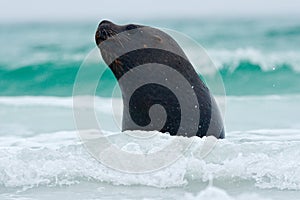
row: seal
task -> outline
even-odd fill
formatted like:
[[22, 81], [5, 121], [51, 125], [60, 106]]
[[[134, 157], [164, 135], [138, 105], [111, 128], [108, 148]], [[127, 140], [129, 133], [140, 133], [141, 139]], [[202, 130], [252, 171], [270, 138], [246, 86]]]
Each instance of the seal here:
[[109, 67], [118, 81], [122, 94], [123, 104], [123, 109], [122, 130], [144, 130], [148, 131], [155, 130], [172, 135], [181, 135], [189, 137], [196, 136], [214, 136], [217, 138], [224, 138], [225, 136], [223, 121], [218, 107], [215, 100], [207, 87], [199, 77], [197, 73], [182, 49], [174, 39], [164, 32], [156, 28], [135, 24], [121, 25], [117, 25], [107, 20], [103, 20], [98, 26], [95, 36], [95, 40], [104, 61]]

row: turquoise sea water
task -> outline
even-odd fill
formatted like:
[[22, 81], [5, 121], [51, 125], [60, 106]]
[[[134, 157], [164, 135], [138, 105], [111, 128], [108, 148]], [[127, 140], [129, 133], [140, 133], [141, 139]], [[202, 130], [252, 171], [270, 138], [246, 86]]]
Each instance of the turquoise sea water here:
[[[191, 37], [204, 47], [214, 63], [223, 80], [227, 96], [225, 110], [226, 139], [219, 141], [211, 153], [204, 159], [199, 156], [199, 149], [203, 147], [204, 139], [197, 138], [189, 150], [177, 161], [168, 167], [152, 173], [140, 174], [124, 174], [103, 165], [90, 156], [77, 135], [72, 108], [73, 104], [72, 93], [75, 77], [85, 57], [95, 48], [94, 34], [99, 21], [79, 22], [46, 22], [0, 23], [0, 195], [0, 199], [193, 199], [300, 199], [300, 193], [300, 86], [300, 19], [287, 18], [283, 19], [196, 19], [144, 20], [136, 23], [177, 30]], [[151, 148], [151, 142], [145, 145], [124, 136], [115, 125], [115, 118], [121, 119], [120, 107], [113, 117], [112, 101], [121, 106], [121, 100], [111, 98], [111, 91], [116, 82], [111, 72], [106, 70], [102, 79], [102, 85], [97, 88], [95, 102], [95, 115], [102, 124], [107, 137], [123, 149], [138, 153], [144, 148]], [[158, 132], [153, 141], [156, 145], [172, 139]], [[82, 92], [92, 84], [88, 74], [81, 85]], [[99, 64], [89, 65], [90, 73], [106, 66]], [[205, 77], [213, 79], [217, 75], [213, 74]], [[124, 20], [116, 23], [132, 23]], [[186, 138], [181, 138], [182, 142], [187, 142]]]
[[[139, 23], [165, 28], [173, 29], [188, 35], [204, 47], [218, 68], [223, 80], [228, 95], [253, 95], [276, 94], [296, 94], [300, 92], [300, 83], [299, 66], [300, 58], [299, 54], [300, 34], [300, 24], [296, 19], [276, 20], [266, 20], [186, 20], [144, 21]], [[76, 74], [85, 56], [95, 47], [94, 34], [98, 21], [93, 22], [39, 23], [1, 24], [0, 40], [2, 47], [0, 51], [0, 87], [1, 95], [39, 95], [70, 96]], [[107, 87], [115, 83], [112, 73], [108, 70], [104, 77]], [[98, 91], [99, 96], [109, 96], [108, 89], [103, 88]], [[99, 64], [92, 68], [106, 67]], [[87, 76], [86, 84], [90, 83]]]

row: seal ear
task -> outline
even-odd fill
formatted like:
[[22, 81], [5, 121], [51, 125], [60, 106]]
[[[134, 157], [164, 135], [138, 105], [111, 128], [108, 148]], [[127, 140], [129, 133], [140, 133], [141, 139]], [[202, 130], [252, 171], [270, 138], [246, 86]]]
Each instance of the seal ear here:
[[156, 42], [161, 43], [163, 42], [163, 40], [160, 36], [156, 35], [153, 35], [153, 38]]

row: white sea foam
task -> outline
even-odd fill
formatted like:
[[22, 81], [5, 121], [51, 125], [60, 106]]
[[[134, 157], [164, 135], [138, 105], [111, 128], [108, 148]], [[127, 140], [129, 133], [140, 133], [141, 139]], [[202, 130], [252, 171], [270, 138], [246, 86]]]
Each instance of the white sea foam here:
[[[42, 134], [24, 139], [19, 137], [1, 137], [0, 160], [0, 185], [7, 187], [32, 187], [42, 185], [58, 186], [79, 183], [83, 181], [101, 182], [105, 182], [117, 185], [139, 185], [152, 186], [160, 188], [175, 187], [183, 186], [191, 183], [195, 181], [205, 183], [212, 177], [216, 181], [224, 183], [237, 183], [241, 181], [246, 181], [249, 187], [268, 188], [287, 189], [300, 190], [300, 173], [299, 162], [296, 158], [300, 156], [299, 142], [295, 141], [231, 141], [227, 139], [219, 141], [213, 151], [206, 157], [202, 159], [200, 152], [205, 140], [199, 138], [195, 138], [195, 142], [181, 159], [167, 167], [151, 173], [139, 174], [122, 173], [105, 166], [100, 163], [90, 156], [77, 137], [76, 132], [71, 131], [67, 132], [61, 132]], [[137, 153], [141, 153], [141, 149], [152, 149], [154, 144], [158, 147], [173, 138], [171, 136], [157, 132], [157, 137], [150, 142], [132, 140], [128, 134], [120, 133], [108, 133], [106, 137], [111, 141], [132, 152]], [[133, 144], [134, 148], [128, 147], [128, 143]], [[189, 139], [183, 137], [182, 142]], [[131, 163], [134, 164], [143, 164], [141, 163]]]
[[[76, 105], [78, 106], [85, 107], [89, 107], [94, 106], [95, 109], [103, 113], [111, 113], [112, 111], [112, 105], [120, 105], [122, 104], [122, 100], [117, 98], [106, 98], [89, 96], [69, 97], [62, 97], [40, 96], [26, 96], [12, 97], [6, 96], [8, 97], [0, 97], [0, 105], [3, 105], [19, 107], [35, 106], [48, 107], [54, 107], [73, 108], [73, 102], [74, 98], [81, 98], [81, 102], [84, 102], [80, 105]], [[91, 97], [94, 101], [94, 105], [88, 105], [84, 104], [85, 100], [86, 99], [90, 99]]]
[[300, 63], [299, 52], [295, 51], [286, 51], [284, 52], [280, 51], [266, 52], [262, 52], [261, 50], [249, 47], [250, 48], [239, 48], [234, 50], [218, 49], [208, 49], [208, 53], [218, 69], [224, 66], [224, 64], [230, 65], [233, 71], [238, 65], [241, 61], [248, 61], [254, 64], [258, 64], [263, 70], [270, 71], [274, 69], [283, 64], [288, 64], [296, 70], [299, 71], [300, 69], [299, 63]]
[[259, 200], [266, 200], [269, 198], [263, 198], [260, 196], [256, 194], [242, 194], [235, 197], [230, 196], [226, 191], [216, 187], [207, 187], [207, 188], [196, 195], [187, 194], [185, 195], [185, 199], [190, 200], [197, 200], [201, 199], [210, 200], [254, 200], [252, 199]]

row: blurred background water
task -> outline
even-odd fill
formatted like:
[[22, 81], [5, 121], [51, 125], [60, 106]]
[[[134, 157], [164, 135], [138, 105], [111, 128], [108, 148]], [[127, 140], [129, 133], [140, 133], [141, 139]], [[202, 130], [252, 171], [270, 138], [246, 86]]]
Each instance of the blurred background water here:
[[[294, 94], [300, 93], [299, 82], [299, 63], [300, 25], [298, 19], [254, 19], [250, 20], [229, 19], [225, 20], [201, 19], [167, 19], [163, 20], [142, 20], [138, 23], [172, 29], [188, 35], [204, 47], [215, 64], [224, 82], [227, 94], [236, 96], [247, 95]], [[94, 34], [98, 22], [47, 22], [39, 23], [16, 23], [2, 24], [1, 34], [0, 69], [0, 83], [1, 95], [10, 95], [14, 96], [23, 95], [71, 96], [76, 74], [86, 55], [95, 47]], [[114, 77], [108, 69], [104, 76], [105, 82], [105, 88], [98, 89], [98, 96], [110, 96], [109, 90], [115, 81]], [[119, 23], [132, 23], [121, 19]], [[90, 67], [107, 68], [99, 65]], [[85, 84], [89, 84], [88, 76]]]
[[[130, 3], [90, 1], [86, 3], [56, 2], [52, 3], [31, 0], [24, 2], [3, 3], [0, 24], [0, 199], [186, 199], [299, 199], [300, 181], [300, 125], [299, 121], [300, 115], [300, 17], [296, 15], [300, 6], [296, 1], [290, 0], [286, 3], [274, 1], [262, 5], [259, 1], [247, 1], [243, 4], [230, 0], [227, 7], [216, 2], [200, 2], [192, 1], [178, 4], [171, 1], [140, 4], [136, 1]], [[82, 145], [77, 135], [72, 112], [72, 96], [73, 84], [77, 73], [84, 59], [95, 47], [94, 34], [98, 24], [101, 19], [110, 19], [119, 24], [135, 23], [176, 30], [192, 38], [204, 47], [217, 68], [215, 73], [220, 74], [224, 82], [227, 98], [225, 118], [226, 132], [226, 139], [219, 141], [212, 153], [204, 159], [200, 159], [198, 154], [204, 140], [198, 138], [189, 151], [177, 162], [165, 169], [148, 174], [124, 174], [101, 165], [90, 156]], [[106, 69], [102, 81], [96, 92], [96, 114], [105, 125], [105, 130], [108, 138], [133, 145], [122, 147], [138, 152], [140, 144], [134, 143], [113, 127], [111, 104], [111, 91], [117, 81], [107, 67], [99, 63], [89, 66], [91, 73], [99, 68]], [[83, 91], [92, 84], [88, 76], [81, 87]], [[157, 141], [171, 139], [158, 133]]]

